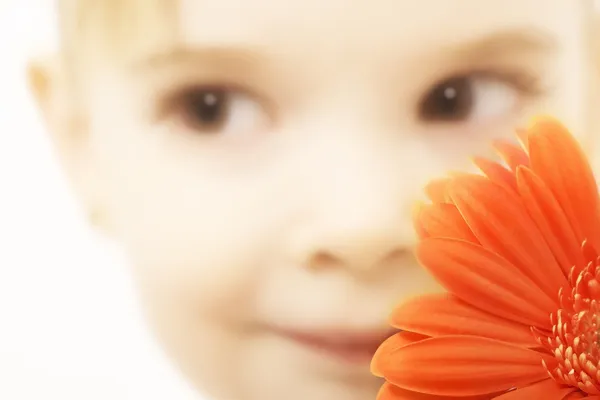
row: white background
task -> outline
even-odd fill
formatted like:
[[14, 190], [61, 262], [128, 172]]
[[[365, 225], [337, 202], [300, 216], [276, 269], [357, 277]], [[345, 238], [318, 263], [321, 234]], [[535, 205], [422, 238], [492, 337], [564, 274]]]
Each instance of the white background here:
[[144, 327], [127, 273], [127, 268], [116, 251], [100, 241], [88, 229], [58, 169], [25, 86], [24, 75], [25, 61], [31, 53], [51, 48], [54, 38], [52, 11], [53, 0], [0, 0], [0, 400], [152, 400], [156, 399], [187, 400], [197, 399], [193, 392], [171, 367]]
[[59, 171], [25, 86], [24, 75], [25, 62], [31, 54], [52, 48], [55, 37], [52, 14], [53, 0], [0, 0], [0, 400], [199, 400], [194, 393], [172, 368], [144, 327], [125, 265], [119, 254], [106, 243], [101, 242], [87, 227]]

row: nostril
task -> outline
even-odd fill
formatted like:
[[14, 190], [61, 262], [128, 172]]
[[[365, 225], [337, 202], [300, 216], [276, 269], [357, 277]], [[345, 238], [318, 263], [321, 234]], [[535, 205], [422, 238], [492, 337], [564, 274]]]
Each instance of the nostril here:
[[[336, 269], [342, 267], [352, 267], [352, 264], [360, 263], [360, 256], [356, 256], [350, 260], [344, 260], [343, 257], [338, 257], [332, 253], [323, 251], [313, 255], [308, 262], [308, 267], [314, 270], [319, 270]], [[376, 260], [374, 259], [364, 260], [370, 264], [363, 267], [370, 269], [379, 266], [391, 267], [403, 264], [408, 257], [413, 257], [412, 249], [405, 247], [396, 249]]]
[[326, 252], [319, 252], [312, 257], [309, 261], [309, 267], [315, 270], [319, 270], [339, 267], [342, 263], [342, 261], [331, 254]]
[[391, 265], [402, 263], [405, 260], [410, 257], [414, 257], [413, 250], [407, 247], [404, 247], [393, 251], [382, 259], [382, 264]]

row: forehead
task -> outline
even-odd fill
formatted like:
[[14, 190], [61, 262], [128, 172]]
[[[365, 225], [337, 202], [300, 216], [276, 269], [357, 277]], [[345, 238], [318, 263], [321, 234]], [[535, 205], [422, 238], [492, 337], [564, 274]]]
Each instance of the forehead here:
[[357, 0], [350, 2], [346, 0], [223, 0], [215, 1], [181, 0], [179, 10], [181, 38], [195, 44], [226, 44], [305, 48], [312, 51], [316, 48], [348, 49], [360, 49], [361, 45], [370, 49], [395, 47], [401, 49], [426, 47], [465, 41], [501, 30], [519, 30], [535, 28], [550, 32], [563, 41], [573, 40], [583, 23], [583, 1], [561, 0], [522, 0], [518, 1], [494, 0], [462, 0], [458, 2], [443, 0], [422, 0], [418, 1], [394, 0]]
[[104, 41], [109, 48], [123, 47], [122, 52], [132, 53], [132, 46], [138, 52], [179, 42], [193, 46], [211, 46], [232, 45], [281, 49], [292, 48], [296, 51], [334, 50], [361, 51], [361, 47], [372, 51], [396, 49], [403, 52], [459, 43], [500, 31], [537, 29], [551, 33], [559, 41], [568, 44], [583, 37], [585, 15], [590, 13], [589, 0], [524, 0], [508, 2], [504, 0], [462, 0], [458, 2], [443, 0], [356, 0], [352, 2], [345, 0], [218, 0], [61, 0], [61, 14], [70, 22], [63, 27], [67, 38], [76, 42], [89, 35], [104, 37], [102, 41], [95, 40], [94, 47], [102, 46]]

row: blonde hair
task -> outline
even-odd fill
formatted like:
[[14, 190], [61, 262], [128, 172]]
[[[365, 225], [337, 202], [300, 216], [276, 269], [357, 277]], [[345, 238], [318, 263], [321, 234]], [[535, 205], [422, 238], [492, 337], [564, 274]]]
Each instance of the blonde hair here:
[[102, 57], [125, 57], [136, 48], [161, 45], [174, 39], [176, 26], [177, 0], [57, 0], [58, 10], [58, 18], [61, 52], [66, 58], [66, 63], [72, 65], [78, 65], [97, 62]]

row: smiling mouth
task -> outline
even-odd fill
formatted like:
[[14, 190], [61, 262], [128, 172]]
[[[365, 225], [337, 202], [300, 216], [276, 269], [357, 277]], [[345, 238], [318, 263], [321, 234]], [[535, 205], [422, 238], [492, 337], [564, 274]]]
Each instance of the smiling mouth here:
[[283, 337], [303, 347], [327, 357], [335, 359], [344, 363], [351, 364], [368, 365], [377, 349], [383, 341], [396, 332], [389, 330], [367, 330], [363, 331], [342, 329], [320, 330], [310, 330], [278, 329], [277, 333]]

